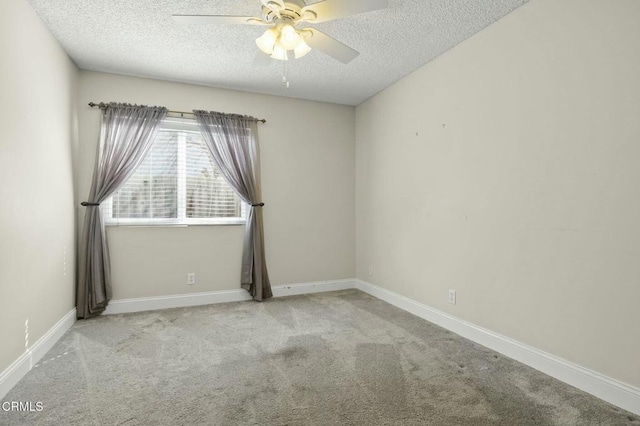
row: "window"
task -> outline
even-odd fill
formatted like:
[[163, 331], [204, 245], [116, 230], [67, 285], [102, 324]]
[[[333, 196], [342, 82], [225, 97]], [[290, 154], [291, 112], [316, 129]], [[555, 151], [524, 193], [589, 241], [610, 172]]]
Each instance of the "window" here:
[[138, 168], [121, 189], [102, 205], [105, 223], [113, 225], [210, 224], [231, 224], [244, 223], [246, 207], [225, 180], [214, 164], [210, 154], [200, 134], [196, 123], [190, 120], [167, 118], [162, 124], [148, 154]]

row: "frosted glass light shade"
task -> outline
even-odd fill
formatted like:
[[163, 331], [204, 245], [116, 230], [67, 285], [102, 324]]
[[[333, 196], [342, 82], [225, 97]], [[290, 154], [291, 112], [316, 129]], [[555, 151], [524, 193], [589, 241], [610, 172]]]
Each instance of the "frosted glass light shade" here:
[[278, 39], [278, 31], [274, 28], [269, 28], [260, 38], [256, 39], [256, 43], [260, 50], [269, 55], [273, 54], [277, 39]]
[[288, 60], [288, 58], [287, 49], [284, 48], [281, 43], [279, 39], [278, 41], [274, 47], [273, 52], [271, 56], [274, 59], [282, 60], [284, 61]]
[[286, 50], [294, 50], [302, 41], [302, 39], [294, 27], [288, 24], [284, 24], [281, 29], [281, 33], [280, 42]]
[[296, 60], [304, 56], [309, 53], [312, 50], [302, 39], [294, 51], [295, 56]]

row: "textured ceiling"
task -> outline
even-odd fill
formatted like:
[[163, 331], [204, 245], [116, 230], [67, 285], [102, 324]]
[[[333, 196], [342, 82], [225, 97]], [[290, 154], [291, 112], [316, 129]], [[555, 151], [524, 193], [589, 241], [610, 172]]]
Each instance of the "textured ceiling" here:
[[254, 40], [264, 32], [265, 26], [247, 26], [183, 25], [172, 22], [171, 14], [220, 14], [260, 16], [261, 5], [259, 0], [30, 0], [31, 4], [76, 64], [82, 69], [176, 81], [275, 95], [352, 105], [357, 105], [504, 16], [529, 0], [389, 0], [389, 8], [315, 25], [315, 27], [361, 52], [360, 56], [346, 66], [316, 50], [301, 59], [288, 61], [289, 89], [282, 84], [283, 62], [272, 59], [267, 67], [254, 64], [257, 48]]

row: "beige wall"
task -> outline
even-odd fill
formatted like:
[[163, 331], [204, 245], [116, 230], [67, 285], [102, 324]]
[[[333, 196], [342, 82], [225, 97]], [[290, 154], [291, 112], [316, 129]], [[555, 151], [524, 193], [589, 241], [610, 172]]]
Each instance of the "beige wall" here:
[[[357, 277], [632, 385], [640, 386], [638, 325], [640, 321], [640, 96], [640, 2], [633, 0], [534, 0], [363, 104], [356, 109]], [[457, 289], [458, 305], [447, 304], [447, 289]]]
[[0, 126], [2, 132], [0, 139], [0, 266], [0, 373], [25, 352], [25, 324], [28, 319], [28, 342], [30, 347], [60, 319], [74, 308], [73, 284], [75, 267], [74, 208], [72, 165], [72, 148], [75, 141], [75, 109], [77, 70], [25, 0], [3, 0], [0, 4]]
[[[89, 189], [99, 128], [99, 111], [85, 106], [90, 101], [114, 101], [165, 106], [173, 110], [205, 109], [246, 114], [268, 119], [268, 123], [259, 127], [261, 148], [266, 247], [268, 267], [273, 285], [350, 278], [355, 277], [355, 204], [354, 200], [355, 128], [355, 109], [350, 107], [145, 79], [82, 71], [80, 79], [80, 159], [78, 173], [78, 198], [86, 199]], [[111, 250], [115, 299], [200, 292], [239, 288], [239, 274], [244, 226], [193, 226], [189, 227], [109, 227], [107, 231]], [[186, 285], [186, 275], [189, 271], [197, 273], [197, 285]]]

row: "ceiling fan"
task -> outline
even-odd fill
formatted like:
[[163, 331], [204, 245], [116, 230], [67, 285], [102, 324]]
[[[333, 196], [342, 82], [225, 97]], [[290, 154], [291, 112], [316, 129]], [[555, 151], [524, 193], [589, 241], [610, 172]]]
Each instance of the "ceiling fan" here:
[[296, 59], [302, 57], [314, 49], [319, 50], [345, 64], [350, 62], [358, 56], [359, 52], [314, 28], [309, 27], [299, 28], [302, 23], [315, 24], [388, 7], [388, 0], [326, 0], [308, 5], [302, 0], [260, 0], [263, 6], [261, 17], [232, 16], [224, 15], [173, 15], [173, 19], [179, 23], [192, 24], [237, 24], [270, 26], [263, 35], [255, 41], [261, 51], [275, 59], [288, 61], [291, 50]]

